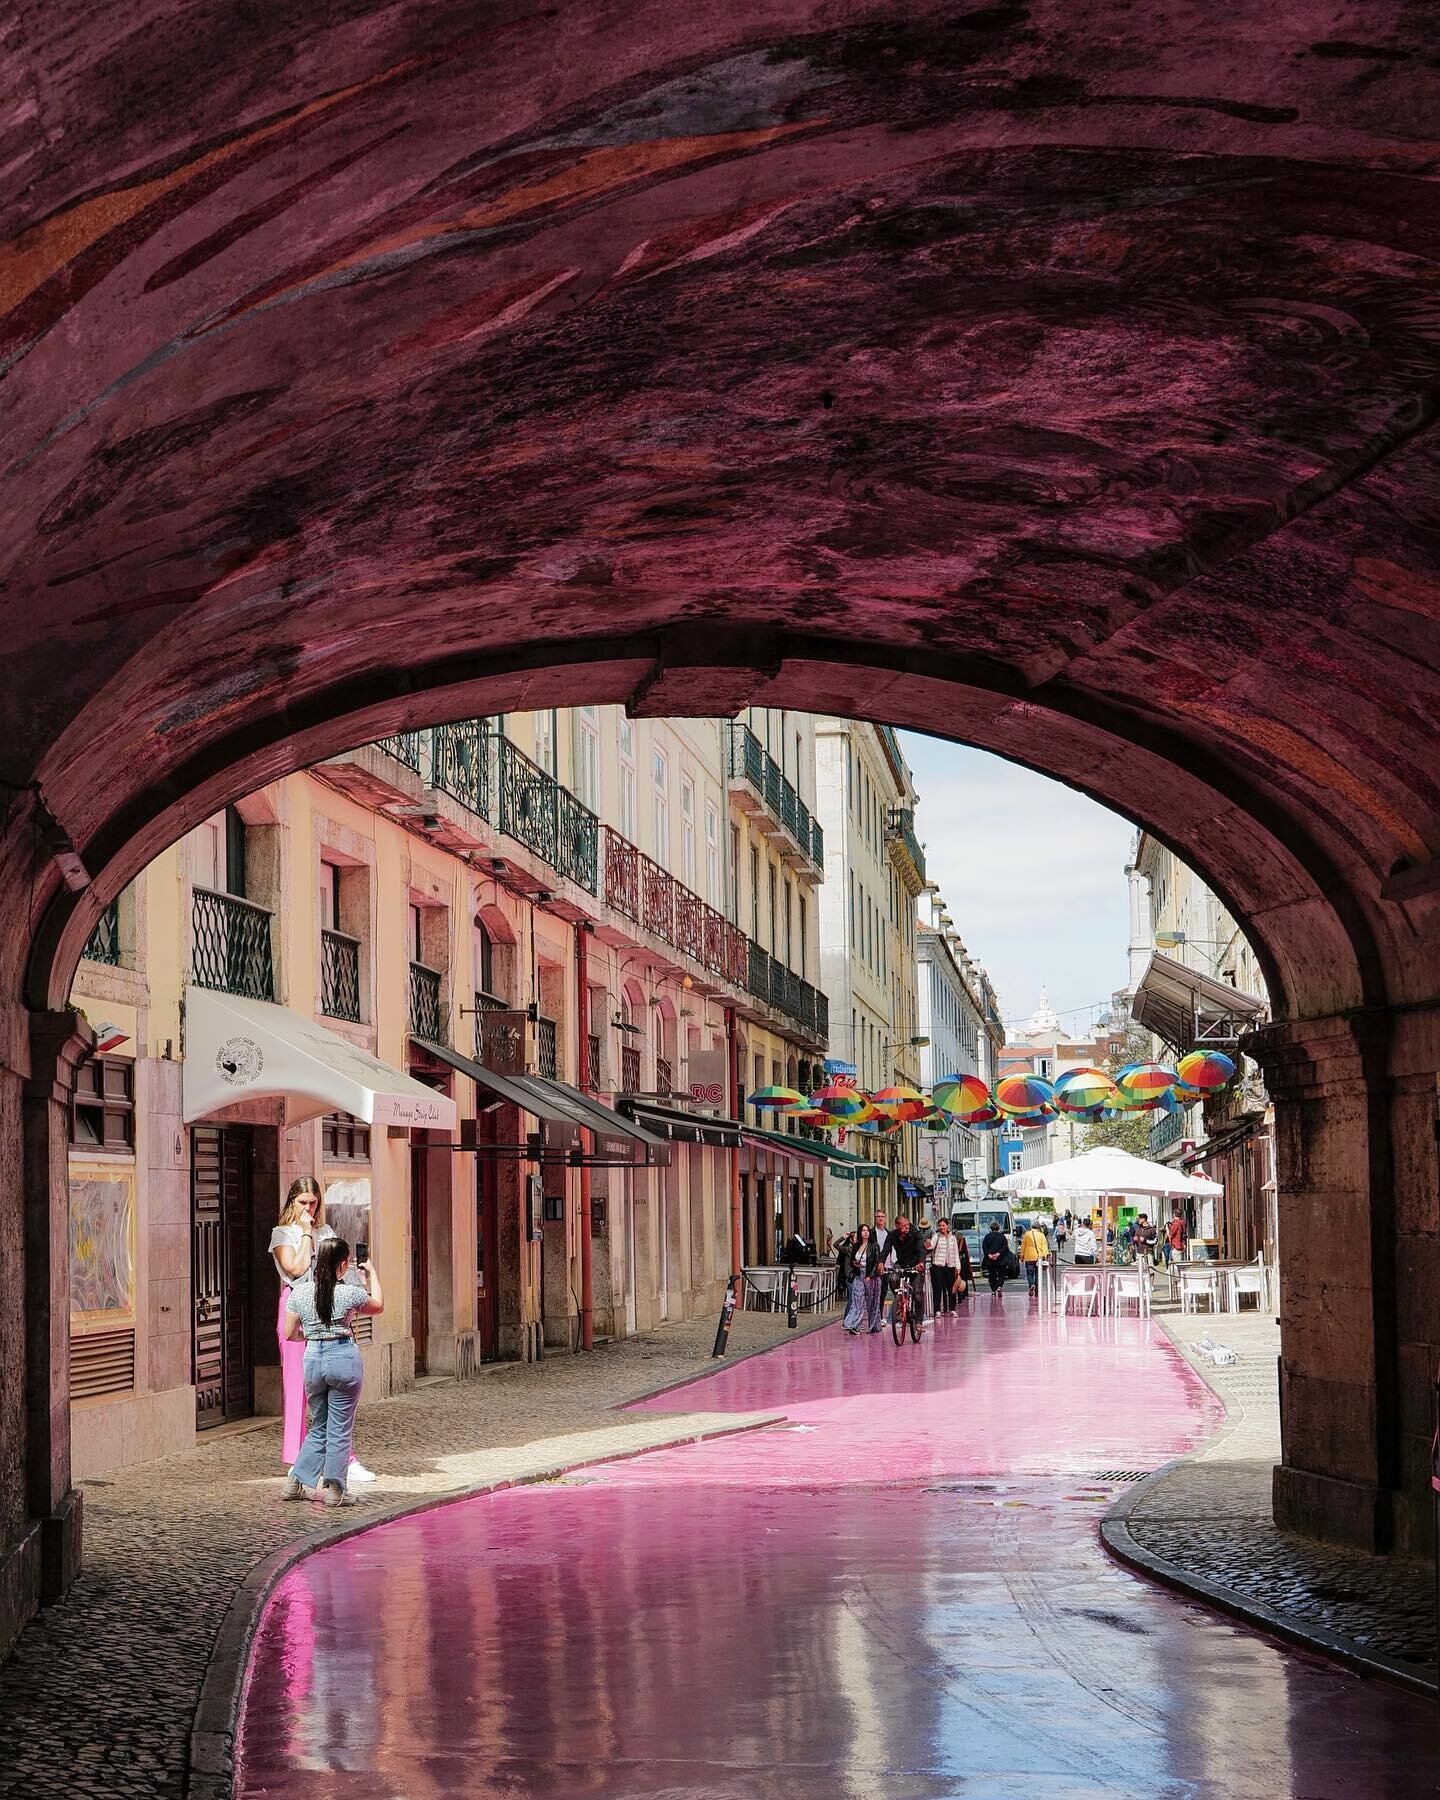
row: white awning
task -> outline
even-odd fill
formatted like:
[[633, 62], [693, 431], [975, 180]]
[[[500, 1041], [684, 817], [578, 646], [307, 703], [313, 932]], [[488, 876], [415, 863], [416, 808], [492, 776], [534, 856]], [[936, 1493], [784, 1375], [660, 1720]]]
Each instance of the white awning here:
[[1266, 1008], [1264, 999], [1241, 991], [1158, 951], [1153, 951], [1131, 1004], [1132, 1015], [1146, 1028], [1181, 1053], [1197, 1045], [1232, 1046]]
[[280, 1098], [284, 1103], [284, 1123], [291, 1126], [328, 1113], [345, 1112], [372, 1126], [390, 1125], [454, 1132], [458, 1119], [454, 1100], [396, 1070], [317, 1022], [282, 1006], [191, 986], [186, 995], [182, 1101], [184, 1123], [191, 1123], [243, 1100]]

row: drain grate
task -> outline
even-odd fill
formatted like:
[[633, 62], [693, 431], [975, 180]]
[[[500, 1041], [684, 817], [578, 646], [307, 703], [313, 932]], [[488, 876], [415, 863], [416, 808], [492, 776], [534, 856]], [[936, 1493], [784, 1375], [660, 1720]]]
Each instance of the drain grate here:
[[1089, 1480], [1113, 1483], [1136, 1483], [1146, 1478], [1152, 1472], [1148, 1470], [1104, 1470], [1090, 1473]]

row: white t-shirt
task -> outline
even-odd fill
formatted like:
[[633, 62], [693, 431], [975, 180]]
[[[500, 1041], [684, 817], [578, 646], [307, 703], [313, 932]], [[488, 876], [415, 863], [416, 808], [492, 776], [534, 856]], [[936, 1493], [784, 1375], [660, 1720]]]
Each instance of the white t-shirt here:
[[1095, 1231], [1088, 1225], [1077, 1225], [1074, 1234], [1074, 1251], [1076, 1256], [1094, 1256], [1097, 1252], [1097, 1241]]
[[[290, 1225], [277, 1225], [272, 1231], [269, 1247], [282, 1287], [291, 1287], [295, 1279], [286, 1272], [275, 1253], [281, 1246], [298, 1252], [302, 1247], [304, 1229], [298, 1222]], [[313, 1228], [314, 1244], [316, 1253], [322, 1242], [337, 1235], [330, 1225], [323, 1223]]]

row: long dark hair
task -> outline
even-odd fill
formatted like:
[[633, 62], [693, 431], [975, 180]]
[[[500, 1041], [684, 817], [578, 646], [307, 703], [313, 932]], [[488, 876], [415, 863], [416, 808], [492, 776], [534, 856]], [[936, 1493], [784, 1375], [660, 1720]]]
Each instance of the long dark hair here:
[[333, 1324], [333, 1305], [339, 1265], [347, 1259], [350, 1253], [350, 1245], [343, 1239], [336, 1237], [323, 1241], [316, 1254], [314, 1275], [316, 1312], [323, 1324]]

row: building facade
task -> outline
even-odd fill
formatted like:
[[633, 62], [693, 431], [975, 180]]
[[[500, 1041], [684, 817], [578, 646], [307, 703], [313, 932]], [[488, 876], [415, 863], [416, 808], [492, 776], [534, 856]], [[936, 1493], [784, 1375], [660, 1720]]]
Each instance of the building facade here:
[[[459, 722], [367, 745], [260, 791], [197, 828], [151, 864], [104, 918], [74, 979], [73, 1000], [97, 1029], [103, 1052], [84, 1067], [71, 1123], [72, 1402], [75, 1469], [82, 1476], [188, 1447], [198, 1430], [278, 1409], [277, 1284], [268, 1237], [293, 1176], [317, 1172], [345, 1236], [367, 1235], [387, 1286], [387, 1310], [360, 1327], [369, 1395], [403, 1392], [420, 1372], [465, 1377], [488, 1359], [534, 1357], [716, 1308], [740, 1250], [742, 1059], [819, 1064], [826, 1050], [827, 1007], [817, 986], [819, 839], [775, 852], [791, 880], [760, 913], [762, 943], [741, 928], [751, 900], [728, 890], [726, 843], [732, 787], [728, 722], [627, 721], [613, 707]], [[825, 1158], [801, 1149], [773, 1158], [781, 1224], [824, 1232]], [[206, 1091], [236, 1056], [209, 1050], [212, 1018], [249, 1008], [257, 1045], [230, 1068], [249, 1098]], [[360, 1092], [387, 1097], [388, 1124], [324, 1099], [352, 1093], [361, 1062]], [[309, 1088], [274, 1074], [293, 1051], [324, 1066]]]
[[[990, 1085], [1003, 1038], [998, 1001], [986, 974], [969, 955], [937, 890], [930, 885], [921, 901], [917, 930], [917, 985], [921, 1080], [926, 1091], [948, 1075], [972, 1075]], [[989, 1183], [999, 1171], [997, 1134], [968, 1129], [955, 1120], [946, 1135], [923, 1133], [921, 1147], [938, 1210], [958, 1201], [966, 1183]]]
[[1273, 1109], [1255, 1065], [1239, 1051], [1241, 1037], [1269, 1019], [1268, 994], [1253, 950], [1215, 893], [1190, 869], [1148, 833], [1139, 832], [1127, 870], [1131, 918], [1131, 1014], [1151, 1033], [1158, 1054], [1167, 1061], [1198, 1047], [1219, 1049], [1236, 1061], [1239, 1078], [1216, 1096], [1158, 1117], [1150, 1132], [1150, 1155], [1221, 1183], [1223, 1197], [1192, 1203], [1189, 1223], [1193, 1235], [1209, 1241], [1221, 1257], [1246, 1260], [1262, 1253], [1273, 1267], [1278, 1263], [1278, 1210], [1274, 1172]]
[[[832, 1059], [867, 1091], [921, 1083], [919, 1009], [916, 981], [916, 899], [925, 886], [925, 857], [915, 830], [916, 793], [895, 733], [891, 729], [827, 716], [816, 720], [817, 806], [825, 841], [825, 882], [821, 892], [822, 984], [831, 1000]], [[832, 1189], [831, 1223], [848, 1227], [881, 1211], [889, 1214], [924, 1207], [924, 1171], [916, 1129], [909, 1125], [888, 1133], [864, 1126], [846, 1134], [845, 1148], [860, 1158], [848, 1190]]]

